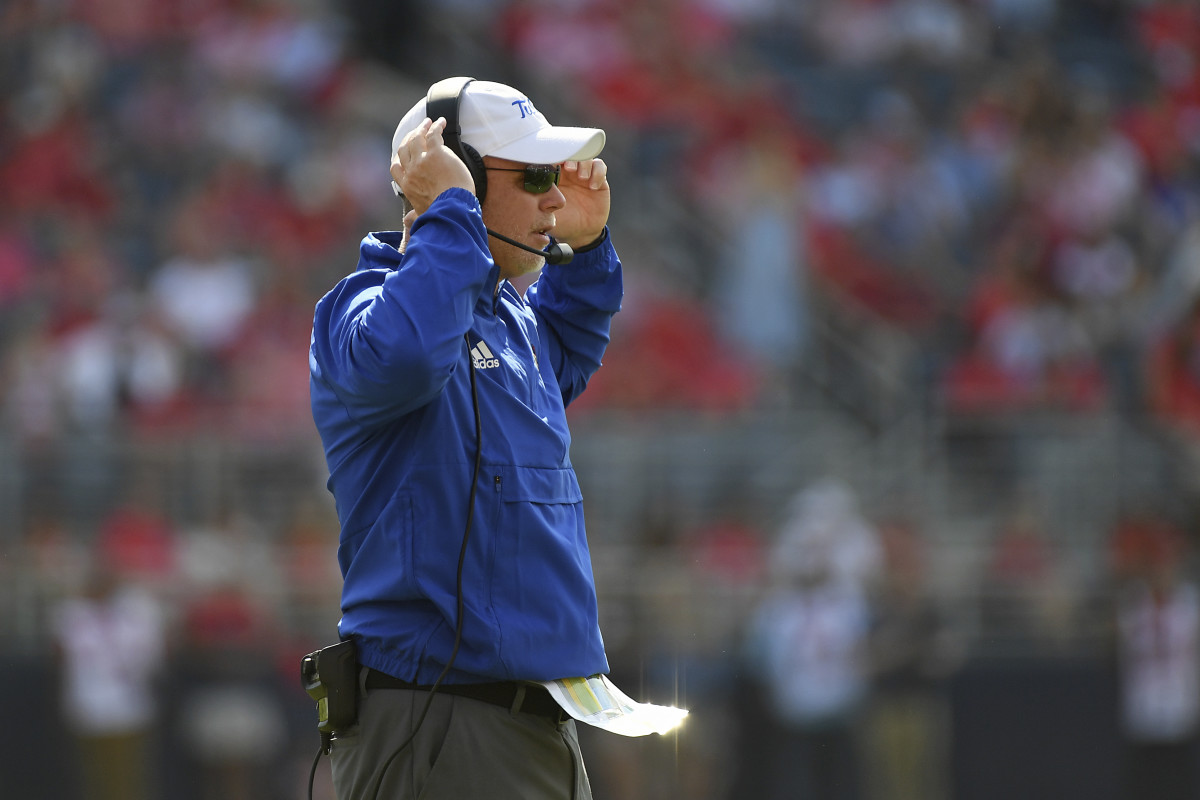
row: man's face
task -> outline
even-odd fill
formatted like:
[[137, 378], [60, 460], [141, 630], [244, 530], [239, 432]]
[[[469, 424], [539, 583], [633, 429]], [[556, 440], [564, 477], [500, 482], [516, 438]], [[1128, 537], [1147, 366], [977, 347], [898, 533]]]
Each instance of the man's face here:
[[[549, 235], [555, 224], [555, 212], [565, 206], [565, 198], [557, 185], [553, 185], [544, 193], [532, 193], [524, 189], [523, 163], [488, 156], [483, 159], [488, 169], [487, 192], [482, 208], [483, 219], [488, 228], [538, 250], [544, 249], [550, 242]], [[488, 242], [502, 279], [512, 279], [539, 269], [545, 261], [543, 257], [527, 252], [491, 237]]]

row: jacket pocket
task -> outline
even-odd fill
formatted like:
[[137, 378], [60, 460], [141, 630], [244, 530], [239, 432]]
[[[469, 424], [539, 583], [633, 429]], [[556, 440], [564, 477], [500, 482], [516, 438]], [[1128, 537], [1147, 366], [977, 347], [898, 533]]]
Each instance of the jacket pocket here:
[[595, 624], [595, 591], [583, 522], [582, 497], [574, 473], [568, 470], [517, 469], [503, 476], [502, 501], [492, 593], [492, 600], [501, 629], [501, 659], [509, 673], [518, 678], [539, 679], [556, 648], [573, 648], [590, 636]]

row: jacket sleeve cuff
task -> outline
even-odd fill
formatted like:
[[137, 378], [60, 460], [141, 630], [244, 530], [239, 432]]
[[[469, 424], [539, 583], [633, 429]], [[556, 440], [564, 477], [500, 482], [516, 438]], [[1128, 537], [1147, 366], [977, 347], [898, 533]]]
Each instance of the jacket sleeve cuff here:
[[599, 248], [609, 240], [609, 227], [606, 225], [601, 235], [592, 242], [582, 247], [574, 249], [574, 253], [585, 253]]

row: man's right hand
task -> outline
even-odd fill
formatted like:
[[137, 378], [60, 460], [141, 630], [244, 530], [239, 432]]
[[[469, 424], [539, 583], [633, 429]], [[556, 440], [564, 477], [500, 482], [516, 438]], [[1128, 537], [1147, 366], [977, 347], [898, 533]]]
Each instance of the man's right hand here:
[[465, 164], [443, 143], [442, 134], [447, 121], [440, 117], [436, 122], [426, 119], [415, 129], [405, 136], [393, 158], [390, 170], [391, 175], [418, 215], [422, 214], [442, 192], [450, 188], [463, 188], [472, 193], [476, 192], [474, 182]]

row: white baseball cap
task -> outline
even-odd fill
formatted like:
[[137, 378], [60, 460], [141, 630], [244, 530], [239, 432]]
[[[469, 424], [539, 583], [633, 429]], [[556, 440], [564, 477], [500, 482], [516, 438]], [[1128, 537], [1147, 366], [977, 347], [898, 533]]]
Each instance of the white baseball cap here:
[[[462, 142], [472, 147], [482, 156], [492, 156], [530, 164], [551, 164], [595, 158], [604, 149], [605, 131], [595, 128], [553, 126], [525, 95], [506, 85], [489, 81], [473, 80], [466, 84], [461, 94], [458, 111]], [[426, 118], [426, 99], [422, 98], [405, 115], [396, 129], [392, 142], [393, 157], [404, 137]]]

